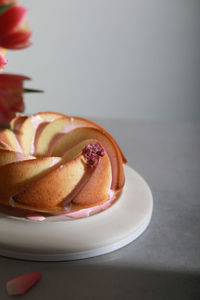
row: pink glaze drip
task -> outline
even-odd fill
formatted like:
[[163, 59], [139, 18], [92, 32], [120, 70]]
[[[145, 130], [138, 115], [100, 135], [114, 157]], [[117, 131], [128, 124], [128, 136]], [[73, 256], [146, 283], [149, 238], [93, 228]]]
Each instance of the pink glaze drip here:
[[110, 165], [110, 169], [111, 167], [110, 174], [110, 180], [109, 184], [108, 195], [109, 199], [112, 199], [113, 198], [115, 194], [114, 190], [111, 189], [112, 183], [112, 172], [111, 163]]
[[23, 156], [23, 154], [19, 152], [15, 152], [15, 160], [11, 161], [14, 162], [28, 160], [37, 159], [34, 157], [29, 157]]
[[[12, 146], [8, 144], [6, 139], [3, 135], [3, 134], [0, 133], [0, 142], [8, 149], [12, 149]], [[15, 137], [16, 144], [18, 149], [17, 151], [22, 153], [23, 152], [22, 148], [19, 143], [17, 138]]]
[[62, 203], [63, 208], [68, 207], [68, 206], [72, 201], [75, 197], [81, 190], [89, 179], [94, 171], [94, 169], [87, 167], [86, 171], [84, 175], [77, 185], [76, 186], [72, 191], [64, 200]]
[[49, 166], [50, 168], [56, 164], [60, 161], [60, 159], [56, 157], [52, 157], [52, 161], [50, 165]]
[[112, 191], [111, 187], [108, 192], [108, 195], [110, 199], [114, 197], [115, 193], [113, 189]]
[[44, 216], [37, 214], [39, 215], [35, 214], [29, 214], [31, 215], [26, 215], [25, 218], [30, 220], [37, 221], [44, 221], [46, 218]]
[[31, 154], [34, 154], [35, 150], [35, 142], [36, 130], [38, 127], [43, 121], [41, 117], [37, 115], [36, 116], [32, 116], [31, 121], [32, 124], [35, 130], [35, 134], [34, 132], [31, 143]]
[[15, 202], [13, 198], [14, 197], [10, 197], [9, 201], [9, 205], [14, 208], [15, 208]]
[[17, 137], [16, 138], [16, 144], [18, 149], [18, 153], [19, 152], [23, 153], [23, 150], [21, 146]]
[[[64, 201], [63, 206], [66, 212], [62, 212], [62, 216], [64, 216], [72, 218], [82, 218], [87, 217], [91, 215], [91, 213], [94, 214], [101, 211], [106, 209], [111, 206], [112, 202], [116, 199], [114, 189], [113, 191], [110, 187], [108, 193], [108, 200], [101, 204], [93, 206], [94, 207], [85, 208], [75, 211], [71, 211], [71, 202], [74, 197], [78, 194], [87, 181], [88, 181], [94, 170], [95, 169], [88, 168], [85, 176], [79, 183], [76, 187]], [[110, 185], [108, 186], [111, 186], [112, 180], [112, 170], [110, 173]]]
[[32, 160], [37, 158], [34, 157], [27, 157], [23, 155], [23, 154], [19, 152], [15, 152], [15, 159], [13, 159], [11, 163], [16, 162], [27, 160]]
[[43, 119], [38, 115], [34, 116], [31, 117], [31, 122], [34, 128], [37, 129], [38, 125], [42, 123], [43, 121]]
[[17, 119], [14, 125], [14, 130], [17, 131], [16, 134], [15, 134], [18, 147], [19, 150], [20, 148], [20, 151], [18, 151], [23, 153], [23, 150], [20, 143], [19, 137], [20, 133], [20, 129], [24, 121], [27, 117], [21, 117], [18, 121]]
[[91, 214], [95, 214], [106, 209], [111, 206], [112, 202], [116, 199], [114, 198], [110, 199], [107, 200], [107, 201], [103, 203], [92, 207], [80, 209], [81, 210], [71, 211], [63, 212], [59, 214], [56, 215], [60, 216], [64, 216], [66, 217], [78, 219], [79, 218], [89, 217]]
[[38, 126], [43, 123], [45, 124], [44, 127], [42, 126], [41, 130], [39, 129], [41, 134], [41, 132], [46, 125], [51, 122], [55, 120], [53, 119], [49, 119], [48, 121], [44, 121], [39, 115], [35, 115], [37, 116], [32, 116], [31, 121], [32, 124], [35, 129], [36, 129], [31, 142], [31, 154], [34, 154], [35, 150], [35, 140], [37, 133]]
[[43, 122], [39, 124], [35, 133], [34, 140], [33, 142], [32, 140], [32, 150], [34, 154], [35, 152], [36, 146], [40, 135], [45, 127], [50, 123], [48, 122]]
[[95, 214], [107, 209], [108, 208], [114, 203], [116, 199], [115, 195], [113, 195], [111, 199], [110, 197], [108, 200], [101, 204], [95, 205], [92, 207], [83, 208], [78, 210], [72, 210], [72, 206], [71, 203], [65, 205], [64, 210], [59, 212], [49, 213], [51, 212], [42, 213], [42, 214], [37, 212], [32, 209], [20, 208], [15, 205], [15, 201], [12, 196], [9, 200], [9, 206], [2, 204], [0, 204], [0, 208], [3, 212], [19, 217], [23, 217], [29, 220], [38, 221], [43, 221], [49, 216], [62, 216], [67, 218], [77, 219], [87, 217], [91, 215], [91, 214]]
[[15, 206], [14, 200], [10, 200], [9, 203], [11, 205], [1, 204], [0, 202], [0, 211], [13, 216], [20, 217], [25, 217], [28, 215], [26, 214], [32, 215], [36, 214], [34, 210], [29, 209], [21, 208]]

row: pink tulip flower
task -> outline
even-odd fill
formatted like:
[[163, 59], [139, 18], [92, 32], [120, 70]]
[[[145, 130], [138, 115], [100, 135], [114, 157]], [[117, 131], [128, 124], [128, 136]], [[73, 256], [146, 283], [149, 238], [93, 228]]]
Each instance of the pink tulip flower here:
[[0, 126], [4, 126], [8, 125], [10, 120], [16, 115], [16, 112], [24, 112], [24, 109], [23, 94], [25, 91], [23, 87], [23, 81], [25, 80], [29, 80], [31, 79], [25, 76], [9, 74], [0, 74]]
[[0, 0], [0, 5], [6, 5], [14, 3], [16, 0]]
[[[27, 13], [27, 9], [24, 7], [18, 4], [14, 4], [6, 10], [1, 14], [0, 15], [0, 47], [2, 47], [8, 49], [22, 49], [27, 47], [31, 45], [30, 41], [31, 31], [28, 26], [26, 17]], [[3, 2], [0, 0], [0, 4]]]

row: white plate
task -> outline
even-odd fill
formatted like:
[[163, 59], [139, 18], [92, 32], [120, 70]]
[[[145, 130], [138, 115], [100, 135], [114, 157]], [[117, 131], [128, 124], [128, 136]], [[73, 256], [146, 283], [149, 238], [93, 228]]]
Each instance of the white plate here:
[[147, 184], [141, 176], [128, 166], [125, 167], [126, 183], [122, 195], [111, 207], [104, 211], [90, 217], [81, 219], [63, 221], [63, 217], [48, 217], [44, 222], [32, 221], [15, 217], [0, 214], [0, 255], [16, 258], [40, 261], [59, 261], [79, 259], [92, 257], [111, 252], [128, 244], [142, 234], [149, 224], [152, 215], [153, 201], [151, 192]]

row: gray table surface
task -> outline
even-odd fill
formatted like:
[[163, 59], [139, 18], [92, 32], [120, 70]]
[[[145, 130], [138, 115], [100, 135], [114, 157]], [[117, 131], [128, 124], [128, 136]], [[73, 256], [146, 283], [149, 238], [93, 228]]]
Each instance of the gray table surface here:
[[95, 120], [110, 131], [122, 148], [128, 160], [128, 164], [140, 173], [150, 185], [154, 199], [154, 208], [152, 220], [147, 230], [136, 240], [127, 246], [114, 252], [94, 258], [76, 261], [55, 263], [47, 262], [37, 262], [23, 261], [0, 257], [0, 300], [9, 299], [5, 291], [5, 284], [9, 279], [24, 273], [37, 271], [42, 273], [42, 280], [25, 295], [23, 299], [84, 299], [121, 299], [163, 299], [200, 299], [200, 243], [199, 239], [200, 225], [200, 123], [175, 123], [128, 120], [102, 120]]

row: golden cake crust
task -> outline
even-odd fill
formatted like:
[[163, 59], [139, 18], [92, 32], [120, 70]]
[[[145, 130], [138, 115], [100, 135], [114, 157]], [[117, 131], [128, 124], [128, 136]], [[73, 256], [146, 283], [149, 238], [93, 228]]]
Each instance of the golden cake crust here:
[[[41, 112], [28, 117], [24, 116], [18, 116], [11, 121], [11, 127], [13, 131], [5, 129], [0, 132], [0, 203], [9, 204], [11, 199], [16, 206], [39, 211], [60, 211], [71, 205], [74, 210], [97, 205], [106, 201], [111, 197], [119, 195], [124, 185], [125, 179], [123, 165], [126, 160], [121, 150], [113, 137], [97, 124], [89, 120], [77, 117], [72, 117], [57, 113], [51, 112]], [[82, 149], [86, 149], [85, 153]]]

